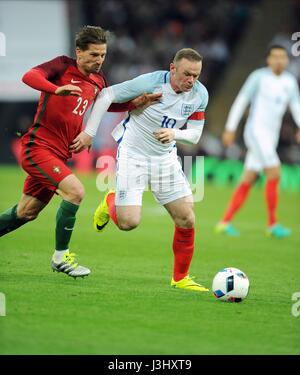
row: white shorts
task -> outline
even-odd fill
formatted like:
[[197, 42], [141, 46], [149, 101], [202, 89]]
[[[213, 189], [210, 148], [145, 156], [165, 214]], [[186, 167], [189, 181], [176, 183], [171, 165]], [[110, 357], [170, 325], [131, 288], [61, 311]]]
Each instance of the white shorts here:
[[149, 188], [152, 192], [157, 202], [163, 205], [184, 197], [192, 196], [190, 186], [178, 160], [176, 150], [163, 156], [145, 157], [129, 151], [125, 147], [120, 145], [118, 149], [116, 179], [116, 195], [115, 202], [116, 206], [126, 206], [133, 205], [142, 206], [142, 200], [143, 192]]
[[275, 167], [280, 165], [280, 160], [276, 151], [277, 146], [277, 142], [271, 139], [267, 134], [264, 136], [261, 134], [260, 136], [254, 135], [249, 132], [245, 133], [245, 143], [248, 149], [245, 160], [245, 167], [247, 170], [251, 170], [259, 172], [267, 168]]

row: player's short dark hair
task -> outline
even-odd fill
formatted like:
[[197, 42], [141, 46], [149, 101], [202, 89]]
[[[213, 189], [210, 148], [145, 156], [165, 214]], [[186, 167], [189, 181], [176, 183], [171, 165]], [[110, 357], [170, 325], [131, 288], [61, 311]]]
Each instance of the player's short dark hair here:
[[288, 51], [287, 48], [282, 45], [278, 44], [273, 44], [269, 46], [267, 50], [267, 56], [269, 56], [274, 49], [279, 49], [284, 50], [288, 55]]
[[107, 31], [98, 26], [94, 26], [86, 25], [81, 28], [76, 34], [75, 39], [75, 45], [83, 51], [88, 49], [89, 44], [106, 44], [109, 36], [109, 31]]
[[197, 62], [202, 61], [203, 59], [203, 58], [198, 52], [193, 49], [189, 48], [184, 48], [180, 50], [175, 54], [173, 62], [175, 63], [179, 61], [184, 58], [190, 61]]

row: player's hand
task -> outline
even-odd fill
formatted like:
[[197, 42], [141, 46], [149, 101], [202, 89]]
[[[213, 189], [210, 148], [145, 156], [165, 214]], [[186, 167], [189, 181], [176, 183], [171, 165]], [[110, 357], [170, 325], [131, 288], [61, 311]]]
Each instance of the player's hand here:
[[155, 138], [163, 144], [172, 142], [173, 141], [175, 137], [175, 133], [173, 129], [165, 128], [160, 128], [153, 132]]
[[83, 131], [72, 141], [72, 143], [69, 148], [70, 151], [74, 153], [78, 153], [82, 151], [87, 148], [90, 149], [92, 142], [92, 137]]
[[299, 143], [300, 145], [300, 129], [298, 129], [296, 133], [296, 139], [297, 143]]
[[133, 105], [138, 109], [143, 110], [153, 104], [158, 103], [162, 95], [162, 93], [157, 93], [149, 94], [145, 93], [132, 100]]
[[222, 137], [222, 141], [224, 146], [227, 147], [231, 146], [235, 141], [235, 132], [227, 130], [226, 129], [223, 133]]
[[80, 94], [82, 91], [80, 87], [69, 84], [67, 85], [61, 86], [56, 89], [55, 94], [61, 96], [66, 96], [71, 95], [76, 96], [80, 96]]

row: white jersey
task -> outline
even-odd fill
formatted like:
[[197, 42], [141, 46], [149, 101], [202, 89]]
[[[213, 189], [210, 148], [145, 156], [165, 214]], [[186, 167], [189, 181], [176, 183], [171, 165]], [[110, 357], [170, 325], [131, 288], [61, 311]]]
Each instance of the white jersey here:
[[235, 131], [246, 107], [249, 103], [251, 105], [249, 114], [245, 128], [245, 136], [271, 137], [275, 144], [278, 139], [283, 116], [289, 105], [294, 119], [298, 127], [300, 127], [300, 98], [298, 84], [296, 79], [290, 72], [284, 72], [279, 75], [275, 75], [270, 68], [261, 68], [251, 73], [241, 89], [231, 108], [225, 128], [225, 129]]
[[208, 94], [206, 88], [197, 80], [191, 91], [187, 92], [176, 93], [172, 88], [170, 82], [170, 73], [167, 71], [157, 71], [155, 72], [142, 75], [132, 80], [109, 87], [113, 90], [114, 102], [125, 102], [138, 96], [143, 93], [162, 93], [162, 97], [159, 103], [154, 104], [143, 110], [134, 110], [129, 113], [127, 118], [115, 128], [112, 134], [116, 141], [127, 147], [128, 150], [136, 154], [140, 154], [150, 156], [157, 156], [166, 154], [174, 149], [176, 141], [164, 144], [155, 139], [153, 132], [159, 128], [173, 128], [175, 131], [175, 139], [180, 140], [180, 132], [175, 129], [181, 129], [186, 123], [187, 129], [190, 127], [203, 127], [204, 123], [204, 114], [208, 101]]

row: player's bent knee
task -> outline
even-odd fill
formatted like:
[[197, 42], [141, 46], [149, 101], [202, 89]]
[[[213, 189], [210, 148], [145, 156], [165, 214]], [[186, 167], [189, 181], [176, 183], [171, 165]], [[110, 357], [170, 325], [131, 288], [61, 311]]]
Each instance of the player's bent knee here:
[[274, 170], [270, 171], [266, 171], [266, 175], [267, 179], [280, 179], [280, 170]]
[[83, 187], [81, 188], [76, 191], [75, 198], [79, 204], [82, 200], [83, 200], [85, 195], [85, 191]]
[[139, 220], [131, 219], [129, 220], [120, 220], [118, 221], [118, 225], [119, 229], [123, 230], [124, 231], [129, 231], [135, 229], [139, 224]]
[[175, 223], [177, 226], [185, 228], [189, 228], [189, 229], [194, 227], [195, 223], [195, 218], [194, 213], [189, 213], [191, 214], [185, 215], [181, 217], [176, 218]]
[[126, 231], [130, 231], [134, 229], [138, 226], [138, 224], [134, 225], [124, 222], [126, 223], [119, 223], [118, 226], [120, 230]]
[[66, 199], [71, 202], [75, 204], [80, 204], [83, 199], [85, 195], [85, 191], [83, 186], [78, 186], [70, 191], [65, 195], [65, 199]]
[[184, 223], [184, 227], [186, 228], [190, 228], [189, 229], [193, 228], [195, 224], [195, 220], [193, 219], [186, 219]]

